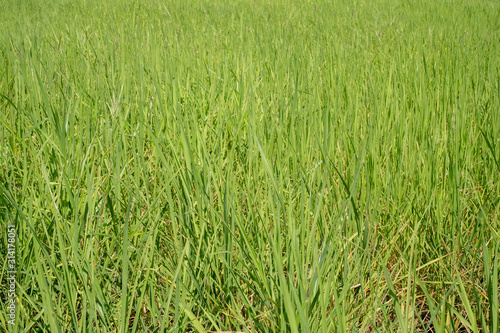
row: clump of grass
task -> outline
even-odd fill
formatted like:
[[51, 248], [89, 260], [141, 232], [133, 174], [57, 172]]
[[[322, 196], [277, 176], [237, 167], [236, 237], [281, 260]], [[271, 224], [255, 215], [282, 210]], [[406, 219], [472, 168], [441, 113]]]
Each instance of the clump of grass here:
[[[0, 326], [17, 332], [40, 331], [305, 332], [386, 331], [417, 332], [499, 332], [500, 187], [500, 106], [498, 1], [359, 1], [355, 2], [301, 1], [56, 1], [51, 3], [32, 1], [2, 3], [0, 35], [0, 221], [16, 223], [18, 238], [18, 310], [15, 328], [8, 327], [5, 312], [0, 312]], [[4, 263], [1, 275], [2, 287], [6, 287]]]

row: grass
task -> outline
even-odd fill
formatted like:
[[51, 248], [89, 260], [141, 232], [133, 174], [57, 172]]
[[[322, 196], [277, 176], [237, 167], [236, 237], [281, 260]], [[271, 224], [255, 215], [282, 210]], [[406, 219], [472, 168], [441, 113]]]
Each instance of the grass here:
[[[0, 311], [0, 326], [13, 332], [220, 332], [499, 332], [500, 183], [500, 3], [487, 0], [425, 1], [305, 1], [112, 0], [44, 1], [0, 1], [0, 215], [2, 224], [15, 223], [17, 234], [17, 314], [15, 328], [7, 324], [6, 310]], [[2, 260], [2, 290], [6, 290], [6, 261]], [[2, 234], [2, 257], [6, 258], [7, 232]], [[2, 308], [6, 309], [6, 296], [1, 296]]]

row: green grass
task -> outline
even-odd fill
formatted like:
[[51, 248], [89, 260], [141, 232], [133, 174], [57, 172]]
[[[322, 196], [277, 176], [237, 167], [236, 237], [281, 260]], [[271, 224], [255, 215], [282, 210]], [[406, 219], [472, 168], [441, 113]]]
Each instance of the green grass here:
[[[500, 198], [500, 2], [485, 0], [325, 1], [260, 0], [34, 1], [0, 1], [0, 221], [17, 224], [17, 327], [7, 327], [5, 294], [1, 297], [0, 326], [13, 332], [201, 332], [224, 331], [257, 332], [499, 332]], [[1, 290], [6, 290], [6, 261], [2, 259]], [[7, 236], [4, 231], [0, 249], [5, 260]]]

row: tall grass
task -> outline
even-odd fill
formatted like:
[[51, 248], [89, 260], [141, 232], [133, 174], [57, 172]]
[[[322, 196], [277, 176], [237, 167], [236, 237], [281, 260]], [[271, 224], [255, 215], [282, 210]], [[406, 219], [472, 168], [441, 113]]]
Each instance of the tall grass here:
[[[499, 332], [500, 190], [500, 4], [496, 1], [386, 1], [274, 1], [114, 0], [44, 1], [27, 0], [0, 2], [0, 216], [3, 224], [14, 222], [18, 230], [17, 327], [7, 327], [6, 311], [0, 312], [0, 327], [17, 332], [139, 332], [203, 332], [226, 331], [255, 332]], [[5, 286], [6, 264], [2, 264], [2, 290]], [[6, 236], [4, 232], [1, 256], [6, 257]]]

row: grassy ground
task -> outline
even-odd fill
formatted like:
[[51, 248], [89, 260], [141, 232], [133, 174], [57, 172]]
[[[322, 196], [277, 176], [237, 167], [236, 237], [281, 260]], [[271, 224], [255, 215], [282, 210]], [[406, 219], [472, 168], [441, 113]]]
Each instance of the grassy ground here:
[[[359, 1], [252, 0], [42, 1], [0, 1], [0, 218], [3, 226], [15, 222], [17, 234], [17, 326], [7, 325], [6, 296], [1, 296], [0, 327], [16, 332], [148, 332], [200, 332], [223, 331], [260, 332], [499, 332], [500, 186], [500, 2], [487, 0]], [[7, 233], [2, 231], [2, 293], [6, 288]]]

